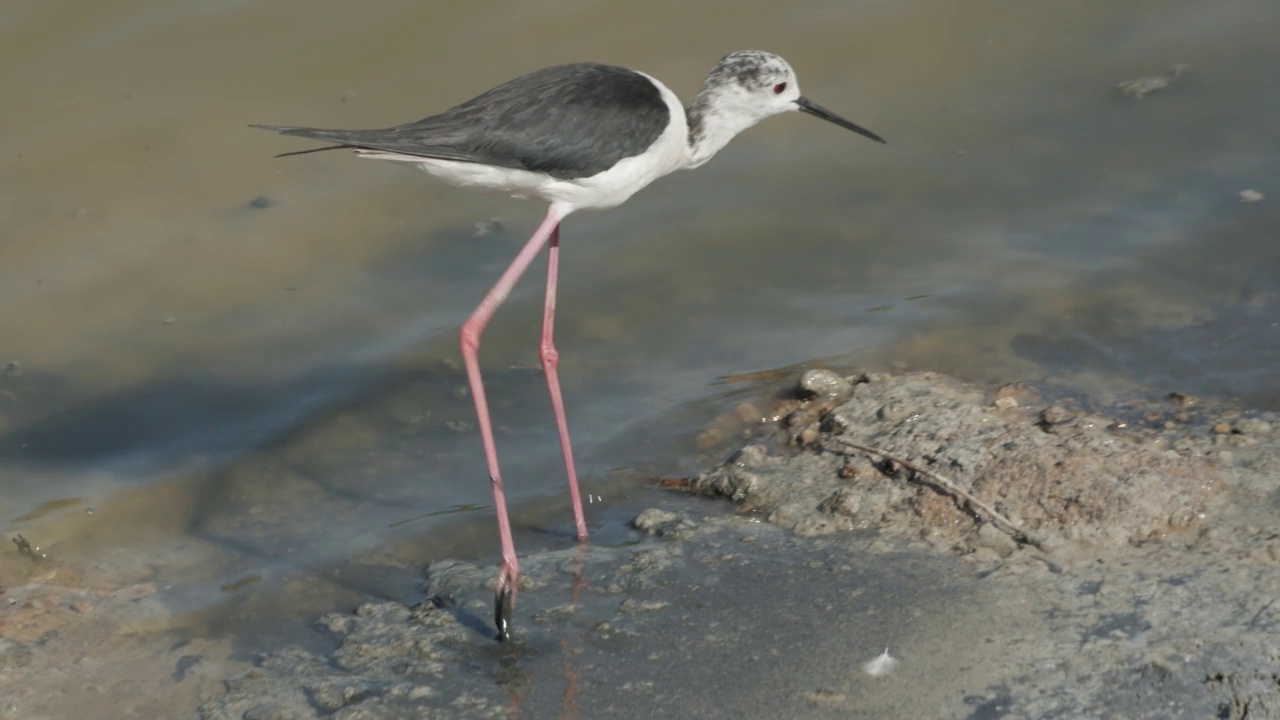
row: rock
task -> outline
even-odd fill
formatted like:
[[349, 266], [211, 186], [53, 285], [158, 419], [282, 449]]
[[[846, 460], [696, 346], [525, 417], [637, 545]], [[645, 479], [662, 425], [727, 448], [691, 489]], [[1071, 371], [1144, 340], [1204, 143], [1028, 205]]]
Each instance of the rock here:
[[649, 534], [656, 534], [667, 528], [680, 522], [681, 518], [677, 514], [655, 508], [650, 508], [641, 512], [632, 522], [633, 527]]
[[1047, 407], [1041, 412], [1040, 419], [1041, 425], [1044, 429], [1048, 430], [1054, 426], [1061, 425], [1071, 422], [1076, 417], [1074, 413], [1060, 404], [1055, 404]]
[[653, 532], [653, 530], [680, 521], [680, 515], [664, 510], [658, 510], [657, 507], [650, 507], [650, 509], [641, 511], [631, 523], [631, 527], [646, 532]]
[[832, 371], [824, 369], [810, 369], [803, 374], [798, 383], [797, 391], [800, 396], [806, 398], [822, 398], [841, 402], [852, 393], [852, 385], [847, 379]]

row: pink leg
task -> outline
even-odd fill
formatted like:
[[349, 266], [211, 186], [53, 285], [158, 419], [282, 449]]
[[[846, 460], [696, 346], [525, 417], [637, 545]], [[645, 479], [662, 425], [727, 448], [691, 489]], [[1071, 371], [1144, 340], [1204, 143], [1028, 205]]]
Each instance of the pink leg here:
[[564, 214], [553, 206], [527, 243], [472, 314], [462, 325], [460, 333], [461, 350], [475, 407], [488, 470], [491, 480], [499, 529], [502, 559], [495, 610], [495, 621], [498, 626], [498, 639], [503, 640], [508, 637], [508, 618], [514, 606], [519, 569], [510, 527], [489, 413], [478, 361], [478, 352], [481, 334], [498, 307], [507, 297], [519, 279], [548, 240], [555, 232]]
[[548, 266], [543, 325], [540, 347], [540, 355], [549, 390], [567, 474], [578, 540], [585, 541], [588, 535], [579, 490], [557, 369], [558, 353], [553, 342], [553, 333], [558, 273], [559, 239], [558, 225], [550, 236], [548, 252]]

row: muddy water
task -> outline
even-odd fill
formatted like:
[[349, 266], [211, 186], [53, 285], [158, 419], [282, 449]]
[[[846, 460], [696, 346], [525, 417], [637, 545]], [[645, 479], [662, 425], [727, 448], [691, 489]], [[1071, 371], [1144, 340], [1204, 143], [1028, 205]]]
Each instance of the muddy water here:
[[[363, 127], [414, 119], [532, 67], [585, 58], [621, 63], [663, 78], [686, 99], [721, 53], [750, 46], [774, 50], [794, 62], [807, 95], [888, 137], [885, 148], [797, 115], [749, 131], [706, 168], [665, 179], [617, 210], [571, 218], [565, 229], [558, 339], [567, 401], [587, 491], [605, 498], [588, 512], [603, 542], [626, 541], [621, 522], [649, 492], [635, 478], [699, 463], [688, 434], [759, 386], [719, 378], [810, 361], [927, 367], [978, 380], [1050, 379], [1103, 392], [1139, 387], [1246, 398], [1253, 407], [1280, 408], [1277, 315], [1280, 91], [1272, 78], [1280, 53], [1271, 36], [1280, 8], [1265, 0], [1094, 4], [911, 1], [850, 4], [526, 2], [340, 4], [207, 2], [18, 2], [0, 8], [0, 183], [0, 361], [14, 362], [0, 379], [0, 528], [27, 533], [62, 558], [103, 562], [121, 575], [171, 586], [175, 609], [197, 611], [282, 583], [318, 607], [361, 592], [393, 592], [377, 570], [388, 560], [491, 550], [490, 503], [463, 377], [456, 363], [455, 329], [535, 224], [542, 209], [505, 199], [470, 195], [393, 166], [335, 153], [273, 161], [301, 143], [244, 128], [248, 122]], [[508, 478], [526, 545], [566, 543], [571, 528], [535, 349], [540, 296], [534, 280], [519, 289], [490, 327], [483, 350]], [[1139, 101], [1117, 94], [1115, 82], [1163, 72], [1177, 61], [1193, 66], [1168, 89]], [[1268, 197], [1243, 204], [1245, 188]]]

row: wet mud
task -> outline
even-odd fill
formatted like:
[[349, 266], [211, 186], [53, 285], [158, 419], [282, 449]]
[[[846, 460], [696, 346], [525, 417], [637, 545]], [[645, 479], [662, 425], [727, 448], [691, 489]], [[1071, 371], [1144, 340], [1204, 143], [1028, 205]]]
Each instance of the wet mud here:
[[[695, 479], [690, 488], [704, 494], [728, 497], [801, 535], [818, 535], [858, 528], [919, 535], [970, 553], [980, 547], [1009, 547], [998, 536], [1048, 549], [1074, 540], [1106, 545], [1142, 542], [1194, 527], [1228, 484], [1233, 470], [1219, 460], [1227, 446], [1176, 427], [1155, 429], [1071, 407], [1072, 402], [1038, 403], [1032, 388], [1006, 385], [993, 393], [930, 373], [894, 376], [880, 373], [845, 378], [817, 369], [805, 374], [800, 391], [815, 398], [798, 406], [782, 419], [788, 445], [802, 449], [799, 453], [772, 454], [764, 442], [746, 446], [722, 467]], [[1255, 426], [1270, 432], [1270, 423], [1257, 419]]]
[[[632, 521], [634, 536], [626, 545], [573, 547], [523, 556], [513, 640], [493, 641], [494, 566], [442, 559], [426, 567], [421, 602], [380, 601], [320, 617], [316, 627], [334, 642], [333, 649], [288, 647], [270, 651], [201, 696], [197, 716], [210, 720], [285, 718], [516, 717], [1011, 717], [1252, 718], [1280, 716], [1275, 647], [1280, 589], [1280, 537], [1271, 521], [1280, 502], [1280, 438], [1272, 414], [1243, 412], [1176, 394], [1133, 400], [1104, 410], [1024, 386], [982, 388], [932, 373], [834, 375], [818, 371], [764, 412], [777, 418], [720, 466], [697, 477], [662, 481], [671, 489]], [[721, 503], [696, 496], [729, 498], [737, 512], [725, 515]]]
[[78, 717], [109, 718], [149, 718], [190, 717], [201, 698], [222, 692], [224, 678], [244, 664], [231, 659], [232, 641], [214, 638], [178, 638], [169, 633], [173, 613], [161, 599], [162, 588], [136, 577], [126, 578], [97, 564], [76, 567], [38, 550], [16, 562], [0, 561], [0, 717], [45, 720]]

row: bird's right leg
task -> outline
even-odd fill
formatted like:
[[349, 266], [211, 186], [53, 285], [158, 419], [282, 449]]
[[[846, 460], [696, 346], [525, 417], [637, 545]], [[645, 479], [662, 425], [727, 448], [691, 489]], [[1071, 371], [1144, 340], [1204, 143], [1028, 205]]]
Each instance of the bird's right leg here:
[[495, 620], [499, 641], [509, 638], [509, 621], [515, 602], [519, 569], [503, 490], [492, 427], [478, 361], [478, 351], [483, 330], [501, 303], [506, 299], [517, 282], [556, 230], [565, 213], [553, 206], [524, 247], [462, 326], [460, 333], [461, 350], [471, 393], [475, 404], [478, 423], [493, 491], [499, 531], [502, 561], [495, 604]]

